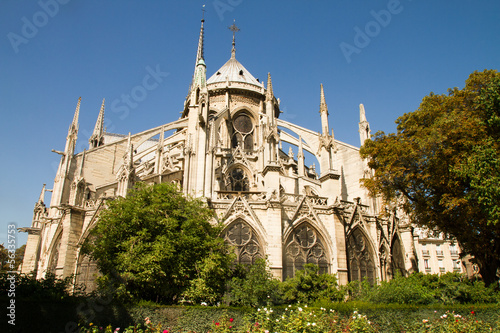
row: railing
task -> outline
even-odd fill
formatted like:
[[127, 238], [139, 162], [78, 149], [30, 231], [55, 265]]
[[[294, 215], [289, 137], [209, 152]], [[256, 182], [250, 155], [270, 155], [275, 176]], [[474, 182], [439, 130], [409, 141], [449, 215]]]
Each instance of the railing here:
[[425, 270], [427, 272], [431, 272], [431, 268], [430, 267], [426, 267]]
[[440, 267], [439, 270], [441, 272], [445, 272], [445, 268], [444, 267]]
[[451, 256], [458, 256], [458, 251], [456, 250], [451, 250], [450, 253]]
[[439, 256], [443, 256], [443, 251], [441, 250], [436, 250], [436, 255]]
[[422, 254], [425, 256], [429, 256], [429, 250], [422, 250]]
[[238, 197], [243, 197], [248, 200], [264, 200], [268, 197], [266, 192], [256, 192], [246, 191], [242, 192], [234, 191], [218, 191], [217, 194], [217, 199], [222, 200], [231, 200]]
[[454, 267], [453, 270], [455, 272], [461, 272], [461, 268], [459, 267]]
[[313, 205], [320, 206], [327, 206], [327, 198], [323, 197], [312, 196], [308, 196], [308, 198], [311, 202]]

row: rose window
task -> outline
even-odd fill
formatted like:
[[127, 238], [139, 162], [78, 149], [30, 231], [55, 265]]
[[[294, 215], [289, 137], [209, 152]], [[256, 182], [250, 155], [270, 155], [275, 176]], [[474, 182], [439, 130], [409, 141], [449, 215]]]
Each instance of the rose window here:
[[240, 113], [234, 118], [233, 123], [233, 134], [231, 142], [232, 142], [232, 147], [235, 148], [238, 146], [246, 150], [253, 150], [253, 137], [254, 129], [253, 124], [251, 119], [248, 115], [244, 113]]

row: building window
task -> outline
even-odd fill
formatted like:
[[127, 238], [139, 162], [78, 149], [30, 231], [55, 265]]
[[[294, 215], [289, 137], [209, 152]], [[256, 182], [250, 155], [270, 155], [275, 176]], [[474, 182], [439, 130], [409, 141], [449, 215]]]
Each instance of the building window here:
[[285, 246], [285, 277], [293, 277], [296, 270], [302, 270], [305, 264], [310, 263], [319, 266], [319, 274], [328, 273], [329, 263], [325, 248], [316, 230], [306, 222], [294, 230], [290, 236], [289, 236]]
[[51, 259], [49, 260], [48, 271], [48, 272], [55, 273], [57, 267], [59, 256], [60, 246], [61, 248], [62, 231], [58, 236], [54, 244], [54, 246], [52, 252]]
[[366, 277], [372, 285], [375, 281], [375, 267], [373, 250], [371, 248], [363, 232], [356, 228], [348, 237], [347, 245], [349, 266], [350, 281], [358, 280], [362, 280]]
[[424, 259], [424, 267], [426, 272], [430, 272], [431, 270], [429, 263], [429, 259]]
[[248, 150], [253, 150], [254, 132], [254, 128], [252, 120], [248, 114], [242, 112], [237, 115], [233, 120], [233, 135], [231, 141], [232, 148], [239, 146], [243, 149]]
[[458, 256], [458, 250], [455, 244], [450, 244], [449, 248], [450, 250], [450, 255], [453, 256]]
[[224, 240], [232, 246], [236, 255], [236, 264], [245, 264], [249, 265], [255, 263], [255, 260], [259, 258], [263, 258], [263, 253], [257, 237], [250, 226], [242, 220], [238, 220], [232, 224], [226, 231], [224, 235]]
[[232, 191], [236, 191], [240, 192], [249, 191], [250, 185], [249, 179], [245, 170], [239, 167], [236, 167], [228, 172], [226, 176], [226, 188]]
[[438, 244], [436, 246], [436, 255], [439, 256], [443, 256], [443, 252], [441, 248], [441, 246], [442, 245]]
[[89, 293], [95, 291], [97, 288], [97, 280], [96, 282], [97, 277], [101, 275], [99, 272], [97, 264], [95, 261], [91, 261], [90, 257], [86, 255], [81, 255], [78, 262], [77, 267], [77, 273], [75, 279], [75, 286], [81, 286], [85, 288], [85, 292]]
[[453, 262], [453, 269], [455, 272], [459, 272], [461, 271], [460, 262], [459, 260], [455, 260], [451, 261]]
[[441, 259], [439, 259], [438, 262], [439, 271], [441, 272], [445, 272], [444, 261]]
[[393, 241], [393, 244], [391, 249], [392, 259], [391, 266], [394, 275], [397, 271], [401, 276], [405, 276], [406, 271], [404, 261], [404, 255], [402, 249], [402, 245], [400, 241], [399, 237], [395, 237]]
[[422, 244], [422, 254], [425, 256], [429, 256], [429, 249], [428, 251], [427, 246], [426, 244]]

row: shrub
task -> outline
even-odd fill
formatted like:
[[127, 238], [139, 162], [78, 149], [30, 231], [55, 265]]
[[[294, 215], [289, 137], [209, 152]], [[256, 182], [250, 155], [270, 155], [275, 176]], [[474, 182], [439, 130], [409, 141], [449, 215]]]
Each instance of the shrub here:
[[240, 276], [233, 277], [228, 285], [228, 289], [224, 297], [225, 302], [232, 305], [247, 306], [263, 306], [269, 303], [277, 304], [281, 303], [281, 296], [279, 293], [279, 288], [280, 282], [274, 278], [268, 267], [267, 262], [263, 259], [258, 259], [255, 264], [245, 267], [241, 267], [235, 271], [240, 272]]
[[327, 299], [331, 301], [339, 301], [344, 299], [345, 293], [344, 289], [338, 286], [336, 275], [326, 274], [318, 274], [318, 266], [311, 264], [306, 264], [303, 270], [295, 271], [295, 276], [284, 281], [281, 285], [284, 300], [289, 303], [294, 303], [298, 302], [305, 303], [309, 303], [315, 300], [322, 299]]
[[59, 279], [52, 273], [47, 273], [45, 277], [37, 280], [33, 274], [0, 273], [0, 286], [1, 290], [8, 290], [12, 282], [16, 285], [15, 289], [16, 297], [37, 300], [61, 300], [66, 298], [70, 298], [76, 295], [80, 295], [80, 291], [77, 287], [73, 292], [72, 287], [73, 275], [67, 277], [63, 279]]

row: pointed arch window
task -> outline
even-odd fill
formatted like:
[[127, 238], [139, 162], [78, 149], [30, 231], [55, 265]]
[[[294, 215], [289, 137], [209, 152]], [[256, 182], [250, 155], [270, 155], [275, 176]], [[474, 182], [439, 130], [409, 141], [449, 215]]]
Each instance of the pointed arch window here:
[[97, 283], [96, 279], [100, 274], [98, 269], [97, 262], [91, 260], [89, 256], [85, 255], [80, 255], [77, 266], [77, 272], [75, 280], [75, 285], [80, 286], [85, 288], [85, 292], [89, 293], [95, 291], [97, 288]]
[[235, 167], [229, 171], [226, 175], [226, 188], [231, 191], [245, 192], [250, 190], [250, 183], [249, 178], [246, 171], [240, 167]]
[[254, 126], [251, 117], [245, 112], [239, 112], [234, 118], [232, 122], [233, 128], [233, 135], [231, 139], [231, 145], [233, 149], [239, 146], [243, 149], [248, 150], [253, 150], [254, 138]]
[[224, 234], [224, 240], [233, 247], [237, 258], [235, 263], [240, 264], [254, 264], [258, 258], [264, 258], [261, 246], [255, 233], [251, 227], [247, 223], [240, 219], [239, 219], [228, 227]]
[[329, 272], [329, 262], [325, 247], [317, 231], [308, 223], [304, 223], [292, 231], [285, 244], [285, 249], [284, 254], [285, 258], [284, 262], [285, 266], [285, 278], [294, 276], [296, 270], [302, 270], [305, 264], [310, 263], [318, 265], [320, 274]]
[[362, 280], [366, 277], [372, 285], [375, 281], [375, 276], [376, 274], [375, 269], [374, 254], [366, 237], [360, 229], [356, 227], [348, 237], [347, 244], [349, 267], [350, 281], [358, 280]]
[[61, 245], [62, 233], [63, 232], [61, 232], [56, 239], [49, 262], [48, 268], [48, 272], [55, 273], [56, 271], [57, 266], [59, 258], [59, 253]]
[[405, 271], [406, 273], [404, 262], [404, 257], [403, 252], [402, 245], [398, 236], [396, 236], [393, 241], [392, 247], [391, 250], [391, 259], [392, 259], [391, 263], [392, 273], [395, 274], [398, 272], [402, 275], [400, 276], [405, 276]]

